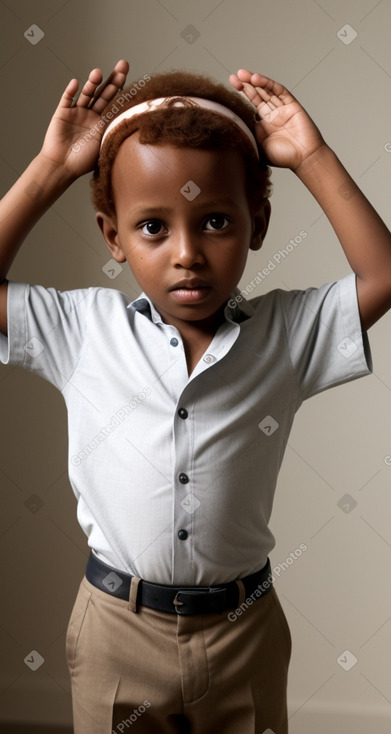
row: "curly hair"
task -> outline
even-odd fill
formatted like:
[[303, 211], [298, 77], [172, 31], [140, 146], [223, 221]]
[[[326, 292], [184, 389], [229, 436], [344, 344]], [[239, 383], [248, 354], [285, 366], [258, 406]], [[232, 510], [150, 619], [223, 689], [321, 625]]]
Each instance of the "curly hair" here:
[[[185, 107], [174, 107], [168, 102], [164, 108], [138, 115], [119, 124], [110, 134], [102, 149], [91, 179], [93, 208], [110, 216], [116, 216], [111, 177], [113, 163], [122, 142], [134, 132], [139, 131], [139, 139], [142, 144], [156, 144], [167, 143], [177, 147], [226, 150], [235, 149], [242, 155], [246, 173], [246, 190], [251, 212], [264, 200], [271, 195], [270, 171], [262, 150], [258, 145], [259, 160], [250, 142], [237, 125], [227, 118], [195, 106], [189, 101], [183, 100]], [[169, 71], [139, 80], [118, 93], [104, 110], [102, 116], [105, 121], [114, 119], [124, 111], [142, 102], [160, 97], [181, 96], [194, 96], [212, 100], [226, 106], [240, 117], [255, 136], [255, 114], [253, 106], [236, 92], [204, 75], [181, 71]]]

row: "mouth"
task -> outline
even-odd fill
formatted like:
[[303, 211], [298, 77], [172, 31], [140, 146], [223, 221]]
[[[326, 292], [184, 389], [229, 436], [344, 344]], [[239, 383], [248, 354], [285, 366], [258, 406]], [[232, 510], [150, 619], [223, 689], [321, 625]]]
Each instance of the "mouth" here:
[[203, 281], [196, 279], [190, 279], [181, 281], [174, 285], [170, 290], [176, 300], [183, 302], [191, 302], [200, 301], [206, 298], [209, 291], [210, 291], [211, 287]]

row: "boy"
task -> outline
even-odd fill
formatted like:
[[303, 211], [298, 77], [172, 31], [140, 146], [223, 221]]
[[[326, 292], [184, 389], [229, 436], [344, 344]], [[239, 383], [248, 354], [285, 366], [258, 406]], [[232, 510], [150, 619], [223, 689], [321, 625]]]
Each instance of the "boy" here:
[[[131, 730], [141, 733], [242, 734], [285, 734], [287, 730], [286, 684], [291, 647], [289, 628], [272, 584], [268, 555], [275, 542], [268, 528], [276, 480], [294, 415], [303, 400], [320, 391], [371, 372], [366, 330], [391, 306], [391, 234], [335, 156], [304, 109], [281, 84], [243, 69], [229, 79], [252, 103], [200, 76], [177, 72], [153, 77], [135, 96], [120, 91], [129, 66], [123, 60], [116, 65], [109, 85], [99, 89], [102, 73], [94, 69], [74, 105], [77, 81], [70, 81], [51, 122], [41, 151], [1, 203], [0, 312], [2, 358], [37, 372], [61, 389], [69, 412], [69, 475], [78, 503], [78, 518], [92, 550], [67, 629], [66, 652], [71, 676], [75, 734], [106, 734]], [[248, 249], [260, 249], [270, 217], [268, 164], [290, 168], [316, 197], [338, 235], [354, 273], [340, 281], [305, 291], [275, 291], [246, 302], [236, 288], [245, 266]], [[143, 292], [134, 302], [116, 290], [96, 288], [64, 292], [5, 281], [15, 253], [29, 229], [74, 179], [94, 168], [93, 195], [99, 225], [114, 260], [128, 262]]]

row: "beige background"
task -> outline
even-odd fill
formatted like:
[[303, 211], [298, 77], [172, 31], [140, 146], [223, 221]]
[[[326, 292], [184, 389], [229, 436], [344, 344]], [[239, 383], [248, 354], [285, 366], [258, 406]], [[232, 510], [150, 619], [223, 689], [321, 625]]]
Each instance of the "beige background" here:
[[[243, 66], [264, 73], [286, 84], [306, 107], [333, 148], [386, 222], [390, 225], [391, 115], [390, 0], [240, 0], [200, 0], [196, 3], [177, 0], [90, 0], [5, 0], [0, 1], [1, 162], [1, 192], [5, 191], [36, 153], [62, 89], [71, 77], [84, 78], [92, 67], [101, 66], [106, 76], [118, 57], [130, 60], [129, 81], [175, 67], [206, 73], [227, 84], [229, 73]], [[290, 732], [294, 734], [389, 733], [391, 722], [391, 575], [391, 468], [384, 460], [391, 452], [391, 315], [387, 315], [370, 332], [375, 375], [314, 397], [299, 412], [290, 439], [278, 486], [271, 526], [278, 539], [271, 561], [275, 568], [304, 542], [309, 549], [280, 575], [276, 585], [292, 631], [293, 647], [289, 688]], [[18, 368], [0, 368], [1, 413], [0, 476], [1, 491], [0, 538], [2, 600], [0, 616], [0, 721], [71, 724], [70, 688], [64, 650], [66, 626], [88, 553], [86, 539], [76, 521], [76, 502], [67, 479], [67, 435], [65, 407], [61, 395], [48, 383]], [[136, 296], [139, 290], [127, 268], [112, 282], [102, 270], [110, 255], [94, 221], [87, 178], [75, 183], [35, 229], [10, 271], [10, 278], [65, 289], [93, 286], [115, 287]], [[271, 226], [262, 252], [251, 253], [241, 285], [246, 286], [261, 267], [303, 229], [308, 236], [263, 282], [253, 295], [275, 288], [302, 288], [342, 277], [350, 271], [333, 230], [315, 201], [290, 171], [275, 170]], [[44, 664], [34, 673], [23, 662], [32, 649], [44, 656]], [[45, 33], [35, 46], [23, 34], [34, 23]], [[336, 660], [347, 649], [358, 661], [348, 672]], [[348, 23], [358, 35], [351, 43], [344, 43], [337, 34]], [[347, 513], [337, 504], [346, 493], [351, 510]], [[353, 30], [347, 30], [344, 41], [352, 39]]]

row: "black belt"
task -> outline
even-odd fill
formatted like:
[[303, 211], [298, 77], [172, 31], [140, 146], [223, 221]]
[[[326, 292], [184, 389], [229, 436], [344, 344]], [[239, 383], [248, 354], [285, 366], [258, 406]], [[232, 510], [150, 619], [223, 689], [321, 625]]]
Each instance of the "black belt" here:
[[[198, 586], [169, 586], [156, 584], [141, 580], [138, 587], [137, 598], [138, 604], [165, 612], [183, 615], [218, 613], [238, 608], [240, 599], [240, 585], [235, 581], [218, 586], [204, 587]], [[98, 559], [95, 554], [91, 551], [87, 564], [85, 575], [89, 582], [101, 590], [115, 597], [128, 601], [132, 576], [109, 566]], [[247, 601], [248, 606], [272, 589], [272, 578], [269, 558], [266, 564], [261, 570], [239, 580], [244, 584], [245, 594], [242, 603]]]

